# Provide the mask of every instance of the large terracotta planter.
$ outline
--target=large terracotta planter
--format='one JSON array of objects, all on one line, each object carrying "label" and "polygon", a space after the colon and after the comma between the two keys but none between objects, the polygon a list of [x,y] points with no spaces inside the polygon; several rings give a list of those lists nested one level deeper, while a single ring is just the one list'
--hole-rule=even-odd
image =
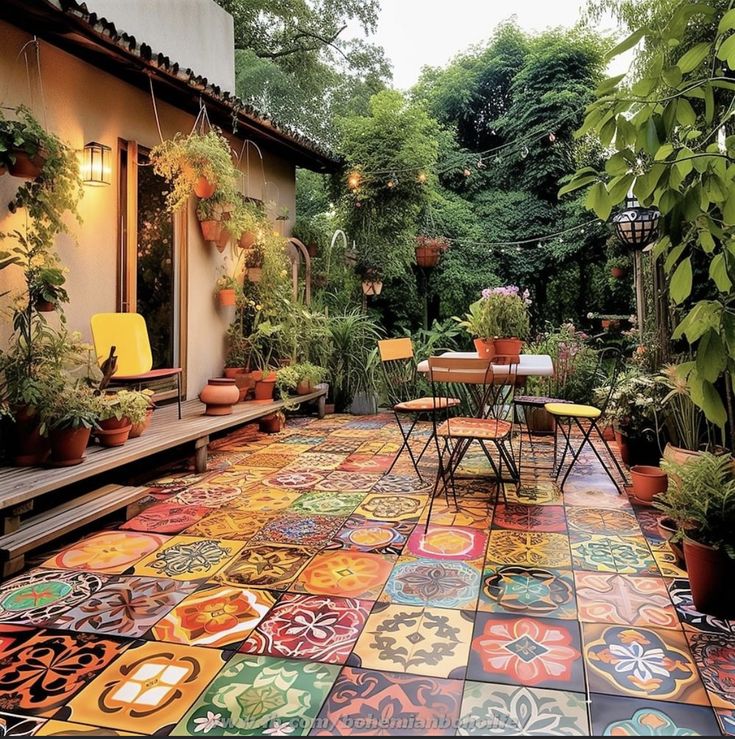
[{"label": "large terracotta planter", "polygon": [[285,425],[285,422],[282,417],[275,413],[264,417],[259,422],[259,428],[261,432],[271,434],[280,432]]},{"label": "large terracotta planter", "polygon": [[657,526],[659,532],[663,538],[668,544],[676,559],[677,566],[686,570],[686,566],[683,549],[683,545],[681,541],[673,541],[678,532],[678,527],[673,519],[663,516],[658,519]]},{"label": "large terracotta planter", "polygon": [[85,451],[90,439],[91,429],[85,427],[75,428],[54,429],[49,434],[51,448],[50,465],[57,467],[75,466],[84,462]]},{"label": "large terracotta planter", "polygon": [[34,466],[43,464],[50,453],[50,443],[48,438],[41,435],[39,418],[35,409],[25,407],[15,410],[14,415],[15,419],[14,434],[15,449],[14,454],[14,465],[19,466]]},{"label": "large terracotta planter", "polygon": [[217,416],[228,415],[232,413],[232,406],[239,401],[239,392],[234,379],[226,378],[211,378],[206,386],[199,395],[199,400],[207,406],[204,415]]},{"label": "large terracotta planter", "polygon": [[495,355],[495,343],[493,339],[475,338],[474,343],[475,349],[479,357],[485,359],[492,360]]},{"label": "large terracotta planter", "polygon": [[699,543],[685,536],[683,546],[694,606],[699,612],[725,619],[735,619],[735,590],[732,586],[735,581],[735,560],[730,559],[725,552]]},{"label": "large terracotta planter", "polygon": [[668,485],[668,476],[658,467],[642,465],[635,465],[630,468],[632,482],[633,494],[638,501],[650,504],[653,502],[656,495],[666,492]]},{"label": "large terracotta planter", "polygon": [[99,429],[94,433],[101,446],[106,447],[114,447],[123,446],[128,439],[132,426],[129,418],[125,417],[121,419],[112,418],[103,420],[99,422]]},{"label": "large terracotta planter", "polygon": [[209,198],[215,193],[217,188],[215,183],[210,182],[206,177],[200,176],[194,184],[194,193],[198,198],[203,199]]},{"label": "large terracotta planter", "polygon": [[701,458],[702,453],[698,451],[693,451],[675,446],[670,443],[667,443],[663,452],[663,457],[666,461],[678,464],[685,464],[697,461]]},{"label": "large terracotta planter", "polygon": [[147,412],[144,421],[140,423],[132,425],[129,435],[129,439],[138,438],[144,434],[151,425],[154,409],[150,407]]},{"label": "large terracotta planter", "polygon": [[497,364],[517,364],[520,360],[520,356],[523,346],[523,341],[516,338],[496,338],[494,341]]},{"label": "large terracotta planter", "polygon": [[301,380],[298,384],[296,390],[297,395],[307,395],[314,392],[315,388],[314,384],[310,381],[306,380]]},{"label": "large terracotta planter", "polygon": [[224,367],[224,377],[230,379],[235,379],[237,375],[243,372],[243,369],[239,367]]},{"label": "large terracotta planter", "polygon": [[218,243],[224,227],[223,222],[219,220],[205,220],[199,222],[203,238],[206,242],[213,242],[219,250],[219,245]]},{"label": "large terracotta planter", "polygon": [[231,288],[226,288],[218,291],[218,295],[219,305],[223,307],[232,307],[236,305],[236,293],[235,289]]},{"label": "large terracotta planter", "polygon": [[31,158],[25,151],[15,150],[9,153],[15,157],[15,162],[10,162],[8,166],[9,173],[13,176],[26,179],[36,179],[41,174],[47,158],[47,153],[41,149]]},{"label": "large terracotta planter", "polygon": [[255,384],[254,391],[254,398],[258,401],[269,401],[273,399],[275,390],[276,378],[276,372],[265,373],[261,372],[259,373],[254,373]]}]

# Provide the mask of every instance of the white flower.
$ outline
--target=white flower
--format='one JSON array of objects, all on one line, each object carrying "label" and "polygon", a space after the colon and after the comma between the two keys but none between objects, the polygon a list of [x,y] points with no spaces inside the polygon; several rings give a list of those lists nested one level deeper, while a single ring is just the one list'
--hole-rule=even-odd
[{"label": "white flower", "polygon": [[610,646],[610,653],[619,658],[615,666],[615,672],[631,672],[639,680],[650,680],[655,675],[668,677],[669,673],[663,665],[664,657],[663,649],[657,648],[644,650],[643,646],[636,642],[627,647],[615,644]]},{"label": "white flower", "polygon": [[280,736],[288,735],[293,733],[295,727],[289,723],[282,723],[276,719],[270,727],[263,731],[263,735]]},{"label": "white flower", "polygon": [[223,724],[221,720],[221,714],[215,714],[208,710],[207,716],[194,719],[195,728],[194,729],[195,733],[201,732],[206,733],[210,732],[213,728],[222,728]]}]

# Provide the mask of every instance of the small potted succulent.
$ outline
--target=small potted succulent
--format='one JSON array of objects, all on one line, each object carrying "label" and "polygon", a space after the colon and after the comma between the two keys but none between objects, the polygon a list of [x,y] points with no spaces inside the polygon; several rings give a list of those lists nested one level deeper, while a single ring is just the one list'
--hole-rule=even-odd
[{"label": "small potted succulent", "polygon": [[449,248],[449,242],[445,237],[418,236],[416,240],[415,252],[417,266],[424,268],[431,268],[436,267],[442,254]]},{"label": "small potted succulent", "polygon": [[50,464],[61,467],[77,465],[83,462],[85,450],[88,444],[93,429],[97,428],[101,412],[101,404],[99,398],[90,387],[82,383],[76,383],[67,386],[48,400],[40,410],[42,421],[42,428],[49,436],[51,448]]},{"label": "small potted succulent", "polygon": [[101,446],[110,447],[123,446],[129,437],[133,424],[140,424],[144,422],[150,406],[150,396],[143,391],[125,390],[119,390],[100,397],[100,410],[98,428],[95,434]]},{"label": "small potted succulent", "polygon": [[313,392],[318,384],[324,379],[325,373],[324,368],[318,366],[307,362],[284,366],[276,371],[276,386],[282,398],[287,398],[290,394],[295,392],[298,395],[307,395]]}]

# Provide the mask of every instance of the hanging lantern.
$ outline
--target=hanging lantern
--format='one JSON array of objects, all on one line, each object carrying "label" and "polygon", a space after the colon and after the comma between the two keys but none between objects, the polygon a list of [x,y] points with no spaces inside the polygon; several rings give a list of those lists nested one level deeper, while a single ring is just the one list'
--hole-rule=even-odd
[{"label": "hanging lantern", "polygon": [[96,142],[90,142],[84,146],[81,170],[82,179],[84,184],[95,186],[111,184],[111,147]]},{"label": "hanging lantern", "polygon": [[632,196],[627,196],[624,209],[613,217],[613,223],[617,237],[624,244],[634,250],[641,250],[657,238],[660,213],[658,209],[642,207],[636,198]]}]

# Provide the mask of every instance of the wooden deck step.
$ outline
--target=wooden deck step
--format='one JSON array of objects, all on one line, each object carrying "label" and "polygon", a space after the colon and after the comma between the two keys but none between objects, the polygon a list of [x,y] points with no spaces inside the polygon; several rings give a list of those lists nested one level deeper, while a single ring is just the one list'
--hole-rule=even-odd
[{"label": "wooden deck step", "polygon": [[3,567],[3,576],[6,577],[23,569],[25,554],[41,545],[51,542],[85,525],[124,508],[131,508],[138,500],[146,495],[147,488],[116,485],[107,485],[81,496],[71,499],[56,507],[23,521],[19,529],[0,537],[0,557]]}]

